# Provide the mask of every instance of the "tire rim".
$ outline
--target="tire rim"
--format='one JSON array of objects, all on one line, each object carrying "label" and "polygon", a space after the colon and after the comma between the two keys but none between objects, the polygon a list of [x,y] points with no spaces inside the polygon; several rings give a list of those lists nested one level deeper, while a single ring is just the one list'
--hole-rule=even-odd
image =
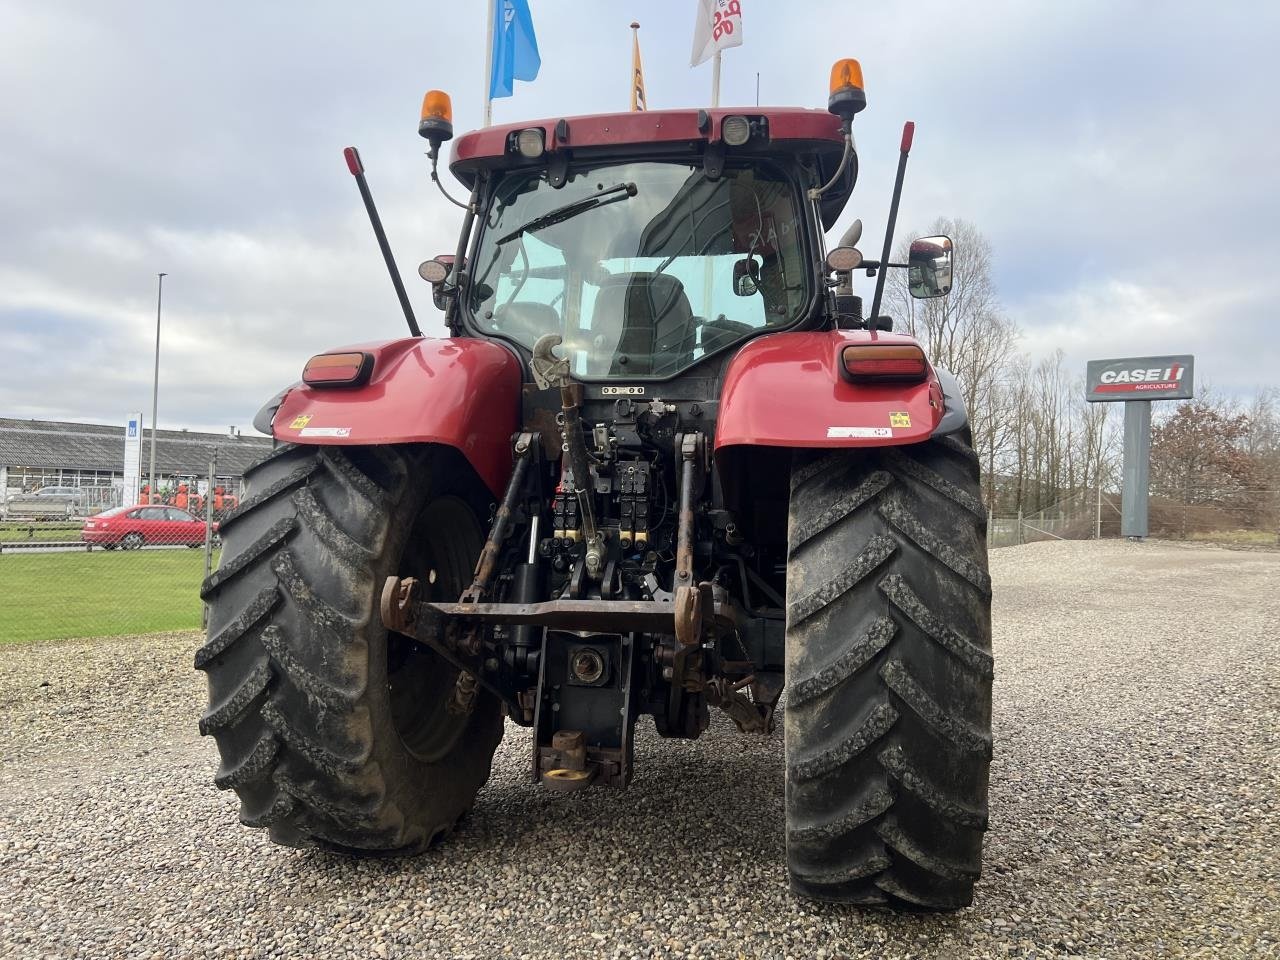
[{"label": "tire rim", "polygon": [[[393,725],[407,751],[422,762],[435,763],[447,756],[465,731],[474,713],[459,716],[446,710],[459,671],[433,651],[400,634],[388,633],[387,672]],[[419,578],[423,599],[433,601],[456,600],[469,583],[483,540],[471,508],[460,498],[449,496],[432,500],[418,517],[400,565],[400,575]]]}]

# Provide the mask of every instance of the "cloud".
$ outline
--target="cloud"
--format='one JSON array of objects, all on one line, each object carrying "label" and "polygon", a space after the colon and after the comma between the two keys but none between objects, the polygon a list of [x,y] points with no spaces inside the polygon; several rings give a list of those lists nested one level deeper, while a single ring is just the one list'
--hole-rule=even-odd
[{"label": "cloud", "polygon": [[[245,426],[261,402],[294,378],[309,354],[340,344],[402,335],[404,323],[340,152],[357,143],[423,328],[440,333],[439,315],[413,271],[417,261],[454,248],[460,214],[433,191],[416,128],[416,106],[428,86],[451,91],[458,128],[475,126],[481,114],[484,5],[233,1],[201,7],[146,0],[122,5],[70,0],[61,4],[0,4],[0,83],[10,94],[0,104],[0,333],[9,349],[0,381],[0,413],[118,422],[129,410],[149,408],[157,271],[166,271],[161,384],[161,423],[189,427]],[[758,72],[764,102],[822,106],[830,62],[850,54],[863,60],[870,106],[856,121],[862,181],[835,235],[856,215],[867,224],[863,248],[879,249],[903,119],[919,123],[900,220],[902,234],[941,215],[970,219],[993,241],[997,285],[1033,352],[1061,346],[1072,356],[1195,350],[1201,374],[1241,392],[1275,381],[1280,324],[1274,323],[1270,229],[1280,216],[1280,142],[1265,69],[1280,22],[1280,7],[1168,3],[1155,8],[1098,2],[1046,6],[1003,1],[980,4],[929,2],[885,6],[851,19],[847,2],[751,5],[744,46],[724,55],[723,102],[753,103]],[[706,105],[711,67],[687,68],[693,5],[685,0],[640,0],[624,13],[605,0],[531,0],[544,63],[542,76],[494,105],[497,121],[625,109],[632,17],[640,20],[649,101],[654,107]]]},{"label": "cloud", "polygon": [[1119,280],[1111,280],[1058,293],[1035,295],[1019,302],[1009,310],[1023,331],[1022,346],[1034,356],[1045,356],[1060,347],[1075,370],[1083,370],[1086,360],[1116,357],[1194,353],[1200,380],[1211,379],[1217,389],[1240,395],[1277,380],[1275,373],[1280,357],[1274,336],[1238,319],[1250,305],[1265,300],[1268,291],[1261,285],[1207,286],[1192,294],[1175,293],[1166,287],[1150,287]]}]

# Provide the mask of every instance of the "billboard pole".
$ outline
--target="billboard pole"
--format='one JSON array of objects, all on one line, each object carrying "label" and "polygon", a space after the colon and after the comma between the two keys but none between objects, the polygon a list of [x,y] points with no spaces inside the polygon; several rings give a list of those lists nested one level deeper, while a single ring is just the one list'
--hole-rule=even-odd
[{"label": "billboard pole", "polygon": [[1123,449],[1122,536],[1129,539],[1144,539],[1148,534],[1148,506],[1151,436],[1151,400],[1127,400],[1125,404],[1124,435]]},{"label": "billboard pole", "polygon": [[[1148,505],[1150,476],[1152,400],[1187,400],[1194,397],[1194,358],[1191,354],[1097,360],[1088,361],[1086,372],[1086,401],[1091,402],[1125,402],[1121,536],[1133,540],[1145,539],[1149,532],[1149,514]],[[1098,510],[1096,527],[1099,537],[1101,532],[1101,471],[1099,471]]]}]

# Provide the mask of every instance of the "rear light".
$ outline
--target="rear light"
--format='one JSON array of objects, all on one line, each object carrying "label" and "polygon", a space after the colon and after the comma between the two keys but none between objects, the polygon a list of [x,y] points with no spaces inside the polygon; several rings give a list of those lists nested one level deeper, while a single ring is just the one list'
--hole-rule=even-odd
[{"label": "rear light", "polygon": [[721,132],[722,139],[730,146],[740,146],[748,142],[751,136],[751,125],[745,116],[734,116],[727,117],[722,121]]},{"label": "rear light", "polygon": [[352,146],[344,149],[344,156],[348,165],[350,173],[355,177],[363,173],[364,169],[357,149]]},{"label": "rear light", "polygon": [[842,364],[847,378],[856,382],[919,382],[927,378],[928,366],[922,347],[912,344],[869,344],[846,346],[842,352]]},{"label": "rear light", "polygon": [[450,270],[450,265],[438,259],[431,259],[423,262],[419,267],[419,273],[422,279],[433,285],[437,285],[444,282],[447,278]]},{"label": "rear light", "polygon": [[544,131],[540,128],[527,128],[514,135],[512,143],[516,151],[522,156],[528,159],[539,159],[545,152],[545,138]]},{"label": "rear light", "polygon": [[827,254],[826,265],[830,271],[840,273],[849,273],[857,269],[862,261],[862,254],[857,248],[851,245],[846,246],[842,245],[834,248]]},{"label": "rear light", "polygon": [[372,368],[372,355],[361,352],[322,354],[311,358],[304,368],[302,380],[312,386],[355,386],[367,382]]}]

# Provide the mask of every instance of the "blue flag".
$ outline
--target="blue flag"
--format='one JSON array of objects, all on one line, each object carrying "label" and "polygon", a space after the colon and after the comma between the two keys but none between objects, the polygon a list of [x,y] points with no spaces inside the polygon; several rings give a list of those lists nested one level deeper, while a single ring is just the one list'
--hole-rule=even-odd
[{"label": "blue flag", "polygon": [[494,5],[494,31],[490,88],[490,98],[508,97],[513,95],[514,80],[533,81],[538,74],[541,62],[527,0],[490,0]]}]

